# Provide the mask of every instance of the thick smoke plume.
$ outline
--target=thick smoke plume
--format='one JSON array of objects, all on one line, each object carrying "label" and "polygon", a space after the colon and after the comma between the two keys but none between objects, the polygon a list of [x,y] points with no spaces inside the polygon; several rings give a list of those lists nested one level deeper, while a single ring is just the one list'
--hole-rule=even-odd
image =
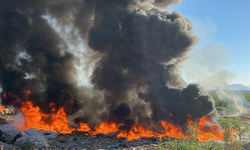
[{"label": "thick smoke plume", "polygon": [[[33,102],[46,112],[50,112],[49,103],[54,102],[58,108],[64,106],[68,114],[74,114],[79,117],[75,120],[91,124],[102,121],[110,121],[125,124],[121,129],[128,129],[135,121],[155,129],[162,119],[183,127],[188,119],[196,120],[206,115],[215,116],[216,112],[212,98],[203,92],[200,86],[196,84],[187,85],[181,77],[179,66],[186,58],[189,52],[198,41],[192,30],[192,23],[179,12],[161,11],[160,8],[179,4],[181,0],[74,0],[70,1],[58,0],[38,0],[34,1],[28,0],[21,1],[17,0],[0,0],[0,38],[1,42],[0,53],[0,81],[3,93],[7,93],[7,97],[3,97],[2,104],[8,104],[12,103],[17,104],[19,100],[24,98],[27,91],[31,91],[27,98]],[[62,27],[72,25],[89,47],[89,53],[95,53],[96,58],[92,61],[86,61],[89,63],[99,60],[95,65],[91,79],[94,89],[101,90],[104,95],[96,95],[91,99],[84,95],[77,85],[77,80],[73,77],[77,70],[74,65],[78,60],[68,49],[68,47],[43,16],[48,14],[56,19]],[[72,36],[72,41],[76,38]]]}]

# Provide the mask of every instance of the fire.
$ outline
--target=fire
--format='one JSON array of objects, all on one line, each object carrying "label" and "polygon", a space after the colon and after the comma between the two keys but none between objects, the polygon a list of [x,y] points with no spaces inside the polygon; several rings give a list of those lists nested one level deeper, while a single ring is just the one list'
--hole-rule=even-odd
[{"label": "fire", "polygon": [[2,111],[6,108],[4,106],[0,105],[0,111]]},{"label": "fire", "polygon": [[250,118],[250,116],[245,116],[248,118]]},{"label": "fire", "polygon": [[[48,114],[42,113],[39,107],[37,106],[33,106],[32,102],[27,101],[22,103],[21,111],[22,111],[25,117],[26,121],[26,128],[35,128],[39,130],[41,129],[44,130],[48,130],[56,132],[65,133],[70,133],[75,129],[71,127],[69,127],[69,123],[67,119],[66,118],[67,116],[63,108],[61,108],[57,111],[59,112],[53,112],[52,114]],[[45,120],[49,120],[49,123],[46,123]]]},{"label": "fire", "polygon": [[[138,123],[133,125],[128,132],[123,131],[119,131],[119,125],[114,123],[103,122],[92,131],[89,126],[85,123],[79,123],[80,127],[77,129],[70,127],[69,122],[66,118],[67,116],[62,107],[56,112],[54,108],[55,103],[51,103],[50,106],[53,112],[50,114],[43,113],[38,106],[33,106],[33,102],[27,101],[22,103],[21,110],[25,116],[26,122],[26,129],[31,128],[35,128],[39,130],[48,130],[53,131],[59,133],[70,133],[74,130],[87,132],[93,135],[100,134],[106,134],[114,132],[117,132],[117,138],[125,137],[129,140],[135,140],[139,139],[143,137],[158,137],[156,138],[165,137],[171,137],[179,139],[184,138],[189,139],[190,137],[184,133],[181,127],[173,125],[173,124],[165,121],[161,121],[164,131],[160,132],[156,132],[149,129],[147,129]],[[216,140],[223,139],[223,132],[219,131],[218,127],[214,125],[208,129],[206,126],[208,122],[212,123],[208,116],[206,116],[196,121],[199,127],[200,133],[197,137],[197,139],[203,142],[210,140]],[[192,125],[192,121],[188,121],[188,125]]]},{"label": "fire", "polygon": [[140,125],[139,124],[135,124],[137,125],[134,125],[128,133],[124,131],[120,131],[122,132],[117,136],[118,138],[125,137],[129,140],[135,140],[139,139],[143,137],[148,137],[146,138],[153,137],[164,137],[164,134],[162,134],[155,132],[151,130],[146,129]]},{"label": "fire", "polygon": [[[211,140],[218,140],[223,139],[224,135],[223,136],[223,132],[221,132],[218,126],[214,125],[209,127],[209,131],[208,128],[206,126],[208,122],[211,123],[213,122],[208,118],[210,117],[206,116],[198,120],[198,123],[197,123],[199,127],[200,133],[198,136],[198,138],[200,141],[204,141],[204,142],[208,140],[208,139]],[[189,124],[191,123],[190,121]]]},{"label": "fire", "polygon": [[[158,133],[151,130],[148,130],[137,124],[131,128],[131,129],[128,133],[126,132],[122,132],[116,137],[127,137],[128,140],[135,140],[139,139],[143,137],[158,137],[156,138],[165,137],[172,137],[178,139],[183,139],[181,138],[190,139],[190,136],[185,134],[181,128],[165,121],[161,121],[161,123],[165,130],[161,133]],[[223,139],[223,132],[220,131],[218,127],[218,126],[215,125],[211,127],[210,126],[208,131],[208,128],[205,126],[207,125],[207,121],[211,123],[211,120],[209,120],[208,116],[206,116],[200,119],[199,119],[197,124],[198,124],[200,132],[201,133],[197,135],[197,140],[199,140],[203,142],[205,142],[208,140],[219,140]],[[191,125],[192,125],[192,121],[189,121],[188,124]]]},{"label": "fire", "polygon": [[79,126],[78,131],[91,132],[91,130],[89,126],[85,123],[80,123],[82,122],[79,123],[80,127]]},{"label": "fire", "polygon": [[102,122],[98,127],[96,127],[94,132],[93,133],[94,135],[102,133],[100,134],[108,134],[109,133],[118,131],[117,125],[114,123],[112,123],[110,124],[106,122]]}]

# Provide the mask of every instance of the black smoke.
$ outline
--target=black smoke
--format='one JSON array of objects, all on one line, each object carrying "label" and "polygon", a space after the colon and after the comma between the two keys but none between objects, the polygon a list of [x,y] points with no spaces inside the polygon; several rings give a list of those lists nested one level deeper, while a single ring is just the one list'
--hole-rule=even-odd
[{"label": "black smoke", "polygon": [[[49,111],[49,105],[51,102],[55,102],[57,107],[65,107],[68,114],[72,113],[78,109],[77,102],[76,100],[78,95],[76,86],[77,82],[71,74],[75,74],[76,70],[73,65],[76,58],[70,53],[64,51],[68,48],[65,46],[61,46],[63,42],[53,28],[49,25],[47,20],[42,16],[50,9],[56,10],[57,7],[61,7],[63,2],[57,4],[56,1],[33,1],[27,0],[23,1],[13,0],[7,1],[1,0],[0,17],[0,38],[1,42],[0,55],[0,78],[2,93],[7,93],[8,99],[2,98],[2,104],[7,105],[13,102],[20,101],[29,89],[31,93],[28,98],[45,111]],[[67,14],[69,10],[58,9],[56,13]],[[75,5],[72,4],[67,6],[69,7]],[[66,2],[64,6],[66,9]],[[27,57],[21,56],[26,55]]]},{"label": "black smoke", "polygon": [[[67,114],[72,114],[80,121],[90,124],[103,121],[115,122],[125,124],[121,129],[127,129],[134,123],[138,122],[146,126],[153,128],[159,124],[161,120],[166,120],[183,127],[188,119],[195,120],[204,116],[216,114],[212,98],[203,92],[200,86],[196,84],[187,85],[182,78],[179,70],[180,64],[184,62],[189,52],[198,41],[192,30],[192,23],[179,12],[163,11],[159,8],[179,4],[181,0],[74,0],[70,1],[64,0],[35,0],[25,0],[21,2],[17,0],[0,0],[0,84],[4,93],[11,93],[6,99],[2,98],[2,103],[6,105],[17,101],[23,98],[26,91],[31,89],[31,94],[27,97],[46,112],[50,111],[49,105],[52,101],[58,107],[65,107]],[[91,99],[81,92],[81,88],[77,87],[77,81],[73,76],[77,71],[73,64],[79,60],[68,49],[67,45],[44,17],[46,13],[57,20],[62,27],[73,26],[80,34],[83,41],[87,43],[92,53],[96,53],[98,62],[94,64],[95,68],[91,77],[91,81],[95,89],[102,91],[100,95],[95,95]],[[27,57],[19,57],[20,53],[25,53]]]}]

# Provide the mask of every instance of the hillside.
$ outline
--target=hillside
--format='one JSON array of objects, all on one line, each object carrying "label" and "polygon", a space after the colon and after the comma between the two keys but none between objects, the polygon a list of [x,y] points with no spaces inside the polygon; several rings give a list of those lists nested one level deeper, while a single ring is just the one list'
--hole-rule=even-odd
[{"label": "hillside", "polygon": [[232,85],[228,85],[233,89],[239,91],[243,90],[247,91],[250,90],[250,87],[244,86],[246,85],[238,84],[230,84]]}]

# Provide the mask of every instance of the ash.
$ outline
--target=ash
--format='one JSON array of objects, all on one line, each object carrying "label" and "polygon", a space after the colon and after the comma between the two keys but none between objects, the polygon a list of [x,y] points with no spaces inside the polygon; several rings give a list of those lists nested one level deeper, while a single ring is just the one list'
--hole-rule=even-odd
[{"label": "ash", "polygon": [[157,147],[158,139],[154,138],[155,137],[150,138],[146,138],[138,140],[132,141],[128,141],[124,138],[119,139],[115,139],[102,137],[82,136],[78,136],[74,135],[70,134],[72,135],[59,135],[58,138],[54,139],[49,142],[50,148],[55,149],[62,149],[66,147],[69,149],[95,149],[142,149],[142,148],[150,150],[153,149],[157,149]]}]

